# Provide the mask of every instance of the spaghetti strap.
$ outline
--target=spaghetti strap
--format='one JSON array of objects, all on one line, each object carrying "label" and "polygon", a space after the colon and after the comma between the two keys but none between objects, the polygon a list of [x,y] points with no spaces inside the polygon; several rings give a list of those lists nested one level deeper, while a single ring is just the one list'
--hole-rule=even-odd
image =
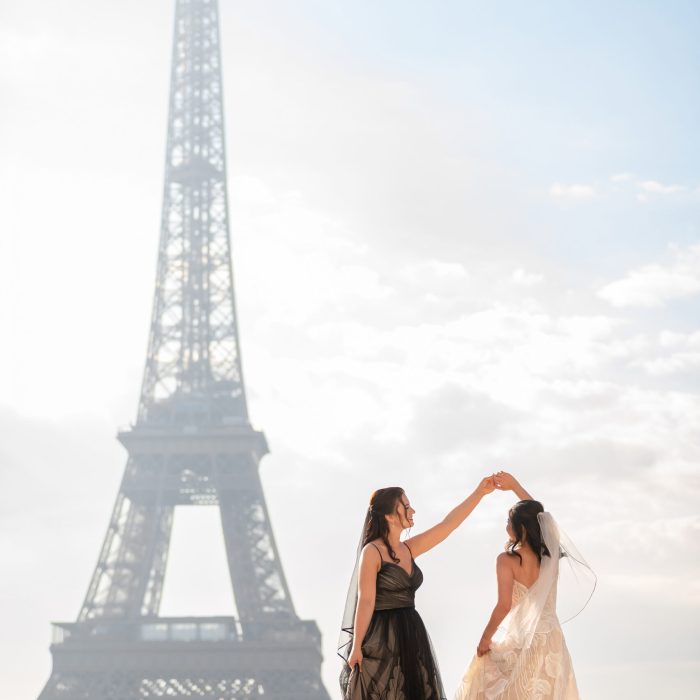
[{"label": "spaghetti strap", "polygon": [[411,559],[414,560],[410,546],[404,540],[404,543],[409,550],[410,556],[411,554]]},{"label": "spaghetti strap", "polygon": [[381,559],[383,563],[384,560],[381,551],[375,544],[370,542],[369,544],[370,544],[377,550],[380,555],[380,559]]}]

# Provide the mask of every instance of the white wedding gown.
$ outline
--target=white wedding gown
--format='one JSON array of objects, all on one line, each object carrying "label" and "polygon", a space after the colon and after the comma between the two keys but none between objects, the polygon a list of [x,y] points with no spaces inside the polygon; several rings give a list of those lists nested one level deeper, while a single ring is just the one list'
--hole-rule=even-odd
[{"label": "white wedding gown", "polygon": [[[481,657],[474,657],[464,676],[453,700],[580,700],[571,660],[556,612],[556,597],[557,587],[555,583],[549,590],[531,639],[524,648],[519,648],[518,644],[508,637],[502,642],[493,642],[489,653]],[[515,580],[512,597],[512,612],[516,612],[515,608],[528,598],[530,589]]]}]

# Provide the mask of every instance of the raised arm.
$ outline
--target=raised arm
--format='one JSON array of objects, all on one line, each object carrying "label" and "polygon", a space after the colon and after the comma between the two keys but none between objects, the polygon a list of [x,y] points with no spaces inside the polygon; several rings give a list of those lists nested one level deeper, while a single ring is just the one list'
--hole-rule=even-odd
[{"label": "raised arm", "polygon": [[490,476],[483,479],[474,491],[461,503],[448,513],[442,521],[424,532],[410,538],[406,541],[414,558],[428,551],[443,541],[465,520],[478,504],[485,494],[491,493],[495,488],[494,478]]},{"label": "raised arm", "polygon": [[477,648],[477,656],[481,656],[488,653],[494,635],[498,627],[511,609],[514,576],[512,562],[509,554],[504,552],[497,557],[497,567],[498,599],[487,624]]},{"label": "raised arm", "polygon": [[495,485],[497,489],[506,491],[510,490],[514,492],[517,497],[521,500],[534,500],[532,496],[527,492],[513,475],[504,471],[499,471],[494,475]]},{"label": "raised arm", "polygon": [[358,582],[358,597],[356,605],[352,648],[347,662],[351,669],[358,663],[361,667],[363,658],[361,648],[362,642],[366,633],[374,610],[376,594],[376,582],[377,574],[381,566],[381,557],[376,548],[368,544],[364,548],[361,554]]}]

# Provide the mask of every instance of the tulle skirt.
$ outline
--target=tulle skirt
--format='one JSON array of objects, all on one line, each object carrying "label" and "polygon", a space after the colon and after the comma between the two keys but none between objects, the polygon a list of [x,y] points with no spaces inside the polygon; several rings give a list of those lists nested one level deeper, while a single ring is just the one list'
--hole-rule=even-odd
[{"label": "tulle skirt", "polygon": [[446,700],[432,646],[422,619],[414,607],[374,610],[370,624],[362,644],[363,662],[361,671],[356,667],[352,670],[345,664],[340,677],[340,683],[343,700]]}]

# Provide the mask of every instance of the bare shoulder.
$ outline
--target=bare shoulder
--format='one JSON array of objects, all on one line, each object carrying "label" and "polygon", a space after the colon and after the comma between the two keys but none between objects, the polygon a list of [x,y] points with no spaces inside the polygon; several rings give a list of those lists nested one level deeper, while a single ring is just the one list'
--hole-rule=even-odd
[{"label": "bare shoulder", "polygon": [[500,571],[513,571],[516,559],[515,555],[510,552],[505,551],[499,554],[496,559],[497,569]]},{"label": "bare shoulder", "polygon": [[379,542],[375,540],[376,541],[371,541],[364,545],[362,552],[365,553],[373,553],[379,556],[379,552],[378,550],[381,546]]},{"label": "bare shoulder", "polygon": [[365,545],[362,550],[362,557],[363,561],[367,561],[379,565],[381,562],[381,556],[376,544],[374,542],[370,542]]}]

